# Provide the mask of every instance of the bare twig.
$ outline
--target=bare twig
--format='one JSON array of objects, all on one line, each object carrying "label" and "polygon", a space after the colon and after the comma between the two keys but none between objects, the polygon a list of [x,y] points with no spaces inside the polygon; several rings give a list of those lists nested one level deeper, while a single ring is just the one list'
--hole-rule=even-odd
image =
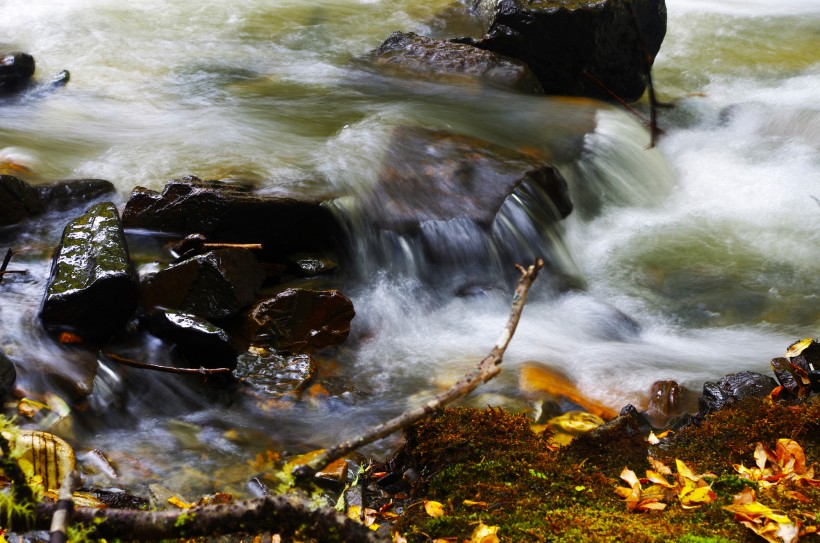
[{"label": "bare twig", "polygon": [[[321,541],[342,541],[368,543],[386,543],[384,539],[363,525],[345,517],[331,508],[314,508],[303,499],[285,496],[270,496],[225,504],[202,506],[182,510],[160,511],[149,511],[76,507],[70,522],[96,527],[92,537],[99,538],[138,540],[151,540],[184,538],[252,531],[274,530],[284,537],[296,536],[299,540],[310,539]],[[39,504],[35,514],[35,529],[46,528],[56,508],[55,504]]]},{"label": "bare twig", "polygon": [[446,391],[436,396],[426,404],[379,425],[359,436],[330,448],[310,461],[295,468],[293,473],[297,481],[307,481],[331,462],[362,446],[383,438],[431,414],[456,400],[465,397],[482,383],[490,380],[500,373],[502,358],[518,324],[529,289],[543,266],[543,260],[539,259],[535,263],[527,268],[517,266],[521,274],[515,289],[509,317],[500,337],[491,351],[472,372],[466,375]]},{"label": "bare twig", "polygon": [[231,368],[215,368],[211,369],[205,368],[179,368],[146,363],[126,358],[110,352],[100,352],[99,354],[103,357],[119,363],[125,365],[138,368],[168,373],[191,375],[203,375],[226,374],[231,373]]},{"label": "bare twig", "polygon": [[644,124],[648,124],[648,121],[634,108],[609,88],[599,79],[588,71],[584,70],[583,75],[589,79],[615,100],[623,107],[634,115]]},{"label": "bare twig", "polygon": [[5,273],[8,265],[14,253],[14,252],[10,247],[6,253],[2,263],[0,266],[0,283],[2,283],[4,273]]},{"label": "bare twig", "polygon": [[72,515],[74,506],[73,499],[73,492],[80,484],[80,476],[76,471],[72,471],[65,476],[61,484],[58,501],[56,502],[54,511],[51,522],[49,543],[66,543],[67,539],[66,529]]}]

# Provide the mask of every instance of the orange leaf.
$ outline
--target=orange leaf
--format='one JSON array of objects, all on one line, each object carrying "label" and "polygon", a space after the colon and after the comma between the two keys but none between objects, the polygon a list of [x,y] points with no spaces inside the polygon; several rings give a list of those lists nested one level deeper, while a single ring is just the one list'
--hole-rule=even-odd
[{"label": "orange leaf", "polygon": [[806,461],[804,452],[802,448],[796,441],[789,439],[778,439],[776,446],[776,454],[778,459],[778,463],[782,466],[786,466],[789,462],[793,462],[793,471],[798,474],[802,474],[806,473]]}]

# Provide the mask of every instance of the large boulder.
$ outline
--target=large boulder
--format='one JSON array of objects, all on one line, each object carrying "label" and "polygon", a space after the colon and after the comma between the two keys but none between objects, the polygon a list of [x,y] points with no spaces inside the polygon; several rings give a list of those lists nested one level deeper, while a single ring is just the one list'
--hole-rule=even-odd
[{"label": "large boulder", "polygon": [[555,168],[522,153],[472,137],[416,127],[401,127],[394,130],[378,183],[365,197],[363,207],[378,228],[400,232],[417,231],[427,221],[467,220],[481,227],[490,227],[507,198],[520,186],[526,184],[539,189],[548,197],[557,214],[556,219],[566,217],[572,209],[565,180]]},{"label": "large boulder", "polygon": [[341,235],[341,230],[329,209],[321,205],[321,199],[298,199],[281,196],[260,196],[245,187],[217,181],[206,181],[191,176],[168,182],[161,193],[141,187],[134,189],[123,213],[125,227],[144,228],[185,235],[195,233],[204,234],[209,240],[244,243],[262,243],[265,252],[280,255],[287,252],[319,249],[337,244]]},{"label": "large boulder", "polygon": [[229,335],[222,329],[195,315],[173,310],[158,310],[143,317],[140,322],[154,335],[176,345],[182,355],[192,367],[221,368],[228,368],[233,369],[236,365],[239,352]]},{"label": "large boulder", "polygon": [[14,91],[28,84],[35,70],[35,63],[34,59],[31,55],[20,52],[12,53],[0,53],[0,94]]},{"label": "large boulder", "polygon": [[299,288],[289,288],[273,297],[258,302],[246,313],[243,326],[243,333],[250,343],[258,346],[269,347],[281,352],[300,353],[309,353],[322,348],[342,343],[347,339],[350,331],[350,323],[355,315],[353,304],[347,297],[335,290],[318,291]]},{"label": "large boulder", "polygon": [[220,319],[233,316],[252,303],[265,278],[265,271],[250,250],[233,248],[216,250],[190,258],[144,278],[141,286],[140,305],[146,309],[152,309],[157,307],[175,309],[196,315],[205,319]]},{"label": "large boulder", "polygon": [[8,175],[0,175],[0,226],[15,224],[23,220],[37,215],[45,211],[37,190],[26,182],[16,177]]},{"label": "large boulder", "polygon": [[114,203],[105,202],[92,207],[82,216],[68,223],[64,230],[61,241],[54,256],[51,275],[43,302],[40,316],[46,327],[74,330],[87,339],[98,340],[103,339],[113,333],[127,321],[137,306],[138,288],[138,277],[130,258],[120,218]]},{"label": "large boulder", "polygon": [[703,393],[699,401],[700,414],[703,415],[723,409],[741,400],[754,397],[761,398],[771,393],[777,387],[777,382],[772,377],[749,371],[726,375],[717,382],[706,382],[703,387]]},{"label": "large boulder", "polygon": [[462,80],[477,81],[530,94],[544,94],[541,86],[534,74],[524,62],[465,44],[430,38],[411,33],[394,32],[380,47],[371,53],[370,59],[376,66],[395,74],[457,81]]},{"label": "large boulder", "polygon": [[647,74],[662,43],[666,30],[666,9],[664,0],[477,0],[477,12],[489,16],[487,36],[474,44],[479,47],[526,62],[538,78],[545,92],[551,95],[575,95],[612,100],[612,93],[624,101],[635,101],[642,96],[647,84]]}]

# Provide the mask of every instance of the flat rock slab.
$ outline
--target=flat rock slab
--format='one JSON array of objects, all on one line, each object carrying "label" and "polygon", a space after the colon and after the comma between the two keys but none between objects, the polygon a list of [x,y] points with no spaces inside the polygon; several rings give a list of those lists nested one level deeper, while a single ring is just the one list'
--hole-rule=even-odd
[{"label": "flat rock slab", "polygon": [[258,302],[245,315],[243,333],[252,345],[267,347],[283,352],[298,353],[309,353],[325,347],[340,344],[346,340],[350,331],[350,323],[355,315],[353,304],[347,297],[335,290],[321,291],[297,288],[290,288],[273,297]]},{"label": "flat rock slab", "polygon": [[299,199],[285,197],[256,195],[247,188],[217,181],[204,181],[194,177],[187,177],[168,182],[161,193],[140,187],[134,189],[123,213],[124,225],[130,228],[143,228],[185,235],[195,233],[204,234],[209,240],[242,243],[262,243],[265,253],[278,253],[318,249],[335,246],[342,232],[329,209],[321,205],[321,200]]},{"label": "flat rock slab", "polygon": [[174,343],[191,367],[220,368],[228,368],[233,369],[236,365],[239,353],[227,332],[204,319],[195,315],[173,310],[159,310],[142,317],[141,322],[150,333],[162,339]]},{"label": "flat rock slab", "polygon": [[489,227],[505,201],[521,184],[528,183],[540,189],[551,201],[560,219],[567,216],[572,209],[565,181],[556,169],[525,154],[475,138],[416,127],[401,127],[394,130],[378,183],[365,198],[364,207],[370,220],[379,228],[403,232],[417,231],[425,221],[449,221],[455,219],[466,219],[482,227]]},{"label": "flat rock slab", "polygon": [[159,307],[174,309],[193,314],[206,319],[222,319],[238,314],[242,309],[252,303],[265,278],[265,272],[251,251],[244,249],[220,249],[190,258],[144,278],[140,293],[140,305],[147,310]]},{"label": "flat rock slab", "polygon": [[414,33],[394,32],[381,46],[369,55],[369,59],[375,66],[396,74],[457,81],[461,80],[476,81],[529,94],[543,94],[543,90],[537,78],[524,62],[489,51],[468,45],[421,36]]},{"label": "flat rock slab", "polygon": [[526,62],[538,78],[545,92],[550,95],[575,95],[613,101],[612,93],[626,101],[636,101],[642,96],[647,85],[647,74],[666,34],[666,6],[663,0],[477,0],[477,11],[489,17],[487,36],[474,44],[479,47]]},{"label": "flat rock slab", "polygon": [[19,178],[8,175],[0,175],[0,226],[11,225],[49,211],[64,211],[92,201],[114,193],[116,189],[111,182],[99,179],[83,179],[59,181],[47,184],[34,186]]},{"label": "flat rock slab", "polygon": [[54,257],[51,275],[43,302],[40,316],[46,327],[73,330],[86,338],[96,340],[103,339],[113,333],[127,321],[137,306],[138,288],[138,277],[131,262],[119,215],[114,204],[106,202],[92,207],[82,216],[68,223]]}]

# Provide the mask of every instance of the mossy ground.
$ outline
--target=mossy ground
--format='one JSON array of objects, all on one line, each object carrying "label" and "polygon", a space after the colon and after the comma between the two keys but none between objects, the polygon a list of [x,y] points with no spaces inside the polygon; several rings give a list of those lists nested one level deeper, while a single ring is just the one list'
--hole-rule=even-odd
[{"label": "mossy ground", "polygon": [[[757,441],[773,448],[777,438],[793,438],[804,447],[808,463],[820,461],[820,401],[794,406],[773,405],[765,400],[751,400],[705,418],[700,425],[688,427],[650,448],[645,434],[627,422],[610,431],[590,434],[557,451],[549,447],[548,437],[532,433],[528,418],[498,410],[446,409],[433,418],[418,423],[407,431],[407,444],[396,460],[396,465],[412,466],[421,477],[410,487],[407,505],[393,527],[412,543],[452,537],[468,541],[478,521],[500,527],[498,534],[502,542],[563,541],[586,542],[652,542],[715,543],[763,541],[721,508],[732,503],[734,495],[752,483],[739,478],[731,465],[742,462],[748,466],[754,464],[753,453]],[[683,460],[699,473],[710,472],[716,476],[711,485],[718,500],[695,509],[684,509],[673,499],[663,511],[629,512],[613,489],[624,484],[617,477],[626,465],[641,476],[648,467],[646,458],[650,453],[673,467],[675,458]],[[758,501],[814,526],[817,522],[810,519],[820,508],[820,488],[803,485],[799,487],[802,500],[789,493],[793,488],[779,485],[758,493]],[[443,502],[446,514],[434,519],[425,512],[424,499]],[[465,504],[465,499],[480,503],[476,505]]]}]

